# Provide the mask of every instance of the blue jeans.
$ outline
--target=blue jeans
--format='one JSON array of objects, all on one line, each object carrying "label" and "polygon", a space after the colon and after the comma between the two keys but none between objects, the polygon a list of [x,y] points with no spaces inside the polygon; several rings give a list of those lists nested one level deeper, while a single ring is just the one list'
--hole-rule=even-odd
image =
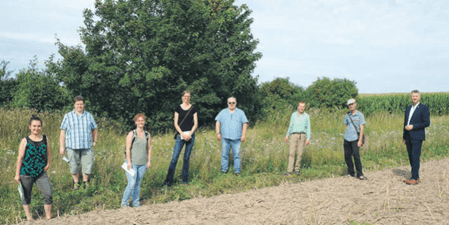
[{"label": "blue jeans", "polygon": [[140,206],[140,184],[143,177],[146,171],[146,165],[138,165],[132,164],[132,168],[136,171],[135,177],[131,176],[128,172],[125,172],[127,177],[128,183],[123,196],[121,204],[123,206],[129,206],[129,200],[132,195],[132,204],[135,208]]},{"label": "blue jeans", "polygon": [[241,141],[240,139],[234,140],[222,138],[222,158],[221,162],[222,166],[221,171],[223,172],[227,172],[228,170],[228,165],[229,161],[228,161],[230,150],[232,147],[232,151],[234,160],[234,172],[236,173],[240,173],[240,151]]},{"label": "blue jeans", "polygon": [[183,162],[182,179],[183,184],[188,182],[188,178],[189,164],[190,156],[194,143],[195,138],[195,134],[194,133],[189,141],[187,141],[181,140],[180,134],[179,136],[178,134],[175,144],[172,157],[165,182],[165,184],[169,185],[169,186],[173,184],[173,179],[177,164],[179,156],[184,145],[186,145]]}]

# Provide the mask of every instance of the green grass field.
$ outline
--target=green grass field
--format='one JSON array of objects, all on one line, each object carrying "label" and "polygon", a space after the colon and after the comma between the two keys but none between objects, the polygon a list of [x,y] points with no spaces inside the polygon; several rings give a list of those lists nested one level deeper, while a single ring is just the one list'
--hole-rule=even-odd
[{"label": "green grass field", "polygon": [[[215,138],[215,131],[208,129],[198,129],[195,145],[191,156],[190,173],[191,185],[185,186],[176,184],[170,188],[162,187],[172,154],[174,143],[173,134],[157,135],[153,136],[152,167],[146,173],[141,186],[141,197],[143,204],[160,203],[183,200],[197,197],[239,192],[252,189],[278,185],[284,182],[296,182],[345,175],[346,171],[343,153],[343,137],[344,131],[343,116],[347,110],[332,113],[309,110],[312,122],[312,134],[311,145],[304,151],[302,163],[302,175],[287,177],[283,175],[287,167],[288,144],[284,140],[291,112],[285,115],[275,115],[263,122],[258,122],[248,129],[246,142],[242,143],[242,173],[240,177],[235,177],[232,170],[226,175],[220,174],[221,152],[221,144]],[[99,131],[98,145],[94,148],[95,154],[95,164],[92,176],[92,185],[86,190],[72,191],[72,182],[68,166],[59,154],[59,129],[63,113],[40,113],[39,115],[44,122],[42,133],[49,136],[52,155],[51,167],[48,172],[52,183],[53,197],[53,217],[59,215],[74,215],[98,209],[120,208],[120,201],[127,182],[124,171],[120,167],[124,160],[123,155],[125,135],[117,133],[119,124],[103,119],[98,119]],[[25,218],[14,177],[19,141],[29,133],[27,125],[29,117],[35,112],[29,110],[0,110],[0,167],[4,170],[0,175],[0,223],[14,223]],[[402,141],[402,133],[403,113],[393,114],[380,112],[367,117],[366,135],[367,143],[361,150],[362,162],[365,172],[394,167],[408,164],[408,157]],[[431,116],[431,125],[427,130],[427,140],[423,143],[422,161],[448,156],[449,116]],[[31,206],[34,217],[43,214],[43,203],[41,195],[35,186]],[[175,182],[180,182],[182,158],[181,156],[175,176]]]}]

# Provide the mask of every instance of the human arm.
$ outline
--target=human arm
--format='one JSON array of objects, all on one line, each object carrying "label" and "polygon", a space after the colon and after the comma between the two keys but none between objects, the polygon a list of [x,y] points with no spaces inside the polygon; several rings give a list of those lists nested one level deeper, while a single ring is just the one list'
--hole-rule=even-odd
[{"label": "human arm", "polygon": [[131,155],[132,140],[134,136],[133,131],[129,132],[126,138],[126,144],[125,148],[127,164],[128,170],[130,170],[132,168]]},{"label": "human arm", "polygon": [[20,171],[23,160],[23,159],[25,155],[26,140],[24,137],[21,142],[19,146],[19,152],[16,167],[16,174],[14,178],[14,180],[18,183],[20,183]]},{"label": "human arm", "polygon": [[248,123],[244,123],[242,129],[241,143],[242,142],[244,142],[246,138],[246,134]]},{"label": "human arm", "polygon": [[221,137],[220,126],[221,125],[219,121],[216,121],[216,136],[218,141],[221,141]]},{"label": "human arm", "polygon": [[357,142],[358,147],[361,147],[363,143],[362,143],[364,132],[364,124],[360,124],[360,133],[358,143]]},{"label": "human arm", "polygon": [[288,138],[290,135],[292,131],[293,127],[293,114],[292,114],[289,125],[285,138],[285,142],[288,142]]},{"label": "human arm", "polygon": [[60,154],[63,155],[65,154],[65,130],[61,129],[59,142],[60,144]]},{"label": "human arm", "polygon": [[305,144],[307,147],[310,143],[311,133],[311,125],[310,118],[308,115],[307,121],[307,125],[306,140]]},{"label": "human arm", "polygon": [[430,112],[428,107],[423,105],[420,113],[421,119],[421,123],[416,123],[410,124],[412,130],[422,129],[430,126]]},{"label": "human arm", "polygon": [[96,146],[98,134],[98,132],[96,128],[92,131],[93,139],[93,141],[92,146]]},{"label": "human arm", "polygon": [[151,143],[151,135],[149,132],[148,136],[149,134],[148,143],[147,141],[148,155],[148,160],[146,168],[149,169],[151,166],[151,152],[152,148]]},{"label": "human arm", "polygon": [[183,139],[184,141],[186,137],[186,136],[182,131],[179,125],[178,126],[179,117],[179,113],[175,111],[174,116],[174,126],[176,130]]},{"label": "human arm", "polygon": [[189,134],[185,136],[187,136],[187,139],[185,140],[190,140],[191,138],[191,137],[196,130],[198,126],[198,121],[197,112],[195,112],[193,116],[194,122],[194,124]]},{"label": "human arm", "polygon": [[50,166],[51,158],[51,154],[49,141],[48,137],[46,137],[47,141],[46,139],[47,143],[47,164],[44,168],[45,173],[47,170],[48,172],[48,170]]}]

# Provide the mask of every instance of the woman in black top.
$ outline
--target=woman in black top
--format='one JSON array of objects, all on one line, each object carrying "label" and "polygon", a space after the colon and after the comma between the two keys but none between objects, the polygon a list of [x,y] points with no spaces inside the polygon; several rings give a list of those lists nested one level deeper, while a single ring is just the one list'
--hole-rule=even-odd
[{"label": "woman in black top", "polygon": [[182,175],[182,183],[187,185],[188,181],[189,160],[192,148],[193,148],[195,137],[195,133],[194,133],[198,126],[197,108],[190,104],[190,99],[191,95],[190,91],[187,90],[183,92],[182,100],[182,104],[176,107],[174,114],[174,125],[178,134],[176,136],[176,140],[171,161],[166,179],[164,185],[171,186],[173,182],[173,178],[180,153],[184,145],[186,145],[184,156]]},{"label": "woman in black top", "polygon": [[32,188],[33,184],[35,183],[42,194],[44,199],[44,208],[47,220],[51,218],[52,198],[51,186],[47,172],[50,166],[51,157],[49,144],[48,143],[48,138],[44,135],[40,134],[42,126],[42,120],[35,115],[33,115],[29,122],[29,127],[31,134],[27,137],[22,139],[19,148],[19,152],[14,180],[18,183],[22,185],[23,194],[22,201],[23,207],[28,220],[33,220],[30,208]]}]

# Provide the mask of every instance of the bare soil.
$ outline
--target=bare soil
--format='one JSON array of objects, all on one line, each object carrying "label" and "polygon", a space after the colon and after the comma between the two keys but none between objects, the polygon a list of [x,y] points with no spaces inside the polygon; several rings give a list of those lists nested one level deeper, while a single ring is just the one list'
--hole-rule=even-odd
[{"label": "bare soil", "polygon": [[227,194],[206,198],[201,198],[163,204],[150,204],[137,208],[124,208],[113,210],[100,210],[74,216],[60,217],[49,220],[37,220],[24,223],[28,224],[159,224],[350,224],[351,222],[377,224],[449,224],[449,157],[438,161],[429,161],[421,164],[421,183],[417,185],[407,185],[402,181],[410,175],[410,167],[408,166],[366,173],[368,180],[363,181],[350,177],[338,177],[293,184],[289,183],[274,187],[270,187],[236,194]]}]

